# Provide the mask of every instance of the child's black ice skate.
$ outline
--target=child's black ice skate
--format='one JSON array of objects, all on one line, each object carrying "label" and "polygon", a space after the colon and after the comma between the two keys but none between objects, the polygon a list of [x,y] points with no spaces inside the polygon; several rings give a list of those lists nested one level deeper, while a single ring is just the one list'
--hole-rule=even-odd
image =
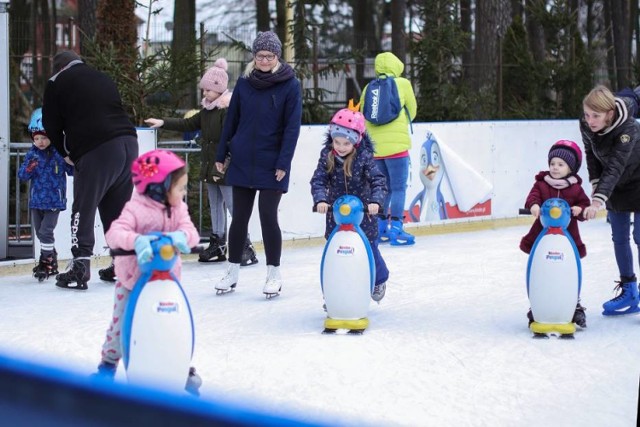
[{"label": "child's black ice skate", "polygon": [[586,308],[584,307],[578,302],[576,306],[576,307],[572,321],[574,323],[582,328],[586,328],[587,327],[586,320],[586,314],[585,312]]},{"label": "child's black ice skate", "polygon": [[226,241],[224,238],[220,238],[217,234],[211,234],[209,246],[200,253],[198,259],[199,262],[221,262],[227,260],[226,256],[227,250]]},{"label": "child's black ice skate", "polygon": [[88,288],[87,282],[90,280],[90,259],[81,259],[77,258],[72,261],[71,266],[67,271],[56,276],[56,286],[61,289],[82,290],[87,290]]},{"label": "child's black ice skate", "polygon": [[47,279],[51,276],[58,274],[57,265],[56,252],[46,256],[42,255],[40,256],[38,265],[33,268],[33,276],[40,282],[41,282]]}]

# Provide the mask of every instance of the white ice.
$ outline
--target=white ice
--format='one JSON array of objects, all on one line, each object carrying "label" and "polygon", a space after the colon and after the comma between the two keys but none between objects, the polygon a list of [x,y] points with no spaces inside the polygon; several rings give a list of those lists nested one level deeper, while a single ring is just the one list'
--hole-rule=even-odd
[{"label": "white ice", "polygon": [[[213,287],[223,272],[224,265],[186,261],[182,281],[191,303],[196,325],[196,346],[193,363],[203,378],[202,400],[229,399],[265,411],[315,421],[348,425],[565,426],[635,426],[637,413],[640,345],[640,316],[602,317],[601,304],[612,297],[617,273],[608,224],[602,219],[580,224],[588,252],[583,264],[582,302],[587,308],[588,328],[576,333],[576,340],[533,340],[527,328],[525,274],[527,256],[518,250],[519,239],[529,228],[521,225],[469,232],[419,236],[415,247],[381,247],[391,273],[385,300],[370,305],[370,327],[363,336],[322,335],[324,316],[319,280],[320,245],[284,250],[282,264],[285,283],[281,297],[266,301],[261,291],[266,271],[264,254],[259,252],[260,264],[242,269],[236,293],[216,297]],[[90,375],[100,360],[100,349],[111,312],[113,286],[99,281],[94,268],[87,293],[57,290],[52,279],[41,284],[26,275],[0,277],[0,350]],[[127,380],[121,366],[117,381]]]}]

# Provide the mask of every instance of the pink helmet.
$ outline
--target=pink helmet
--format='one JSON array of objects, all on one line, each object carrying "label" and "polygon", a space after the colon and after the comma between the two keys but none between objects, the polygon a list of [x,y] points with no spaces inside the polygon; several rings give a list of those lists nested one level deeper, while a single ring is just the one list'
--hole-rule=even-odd
[{"label": "pink helmet", "polygon": [[364,115],[359,110],[359,104],[354,106],[351,99],[349,103],[349,108],[344,108],[335,113],[332,119],[329,131],[332,137],[337,136],[342,136],[350,140],[355,146],[360,142],[362,135],[366,129]]},{"label": "pink helmet", "polygon": [[[575,167],[570,167],[574,173],[577,173],[581,166],[582,160],[582,152],[580,148],[574,141],[568,140],[557,140],[552,146],[549,151],[549,161],[551,157],[555,157],[554,154],[562,153],[562,150],[567,150],[572,153],[575,158]],[[565,156],[561,155],[557,157],[563,158],[566,162]]]},{"label": "pink helmet", "polygon": [[131,167],[133,178],[133,182],[136,189],[139,193],[144,194],[149,184],[160,183],[164,183],[168,176],[173,172],[185,166],[185,162],[173,152],[167,150],[157,149],[145,153],[139,156],[133,163]]}]

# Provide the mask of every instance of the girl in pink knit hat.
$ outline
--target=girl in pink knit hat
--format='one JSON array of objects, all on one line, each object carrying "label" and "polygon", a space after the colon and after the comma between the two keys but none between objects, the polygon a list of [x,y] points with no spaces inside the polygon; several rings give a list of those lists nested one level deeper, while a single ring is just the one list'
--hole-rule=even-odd
[{"label": "girl in pink knit hat", "polygon": [[[165,118],[161,119],[151,118],[144,120],[151,127],[179,131],[195,131],[200,130],[200,136],[196,140],[201,147],[201,180],[206,183],[210,207],[211,219],[211,231],[209,247],[199,254],[199,262],[220,262],[226,260],[227,250],[227,211],[231,216],[233,211],[232,188],[225,183],[224,171],[220,173],[215,166],[215,155],[220,141],[220,137],[231,95],[228,89],[227,59],[219,58],[214,63],[204,74],[200,81],[199,86],[203,93],[201,104],[201,111],[187,118]],[[247,235],[241,265],[245,266],[254,264],[258,262],[254,249]]]}]

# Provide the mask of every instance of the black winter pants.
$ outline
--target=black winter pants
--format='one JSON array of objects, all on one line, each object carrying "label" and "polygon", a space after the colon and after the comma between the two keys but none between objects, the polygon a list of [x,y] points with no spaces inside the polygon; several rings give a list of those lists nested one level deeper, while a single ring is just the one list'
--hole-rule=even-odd
[{"label": "black winter pants", "polygon": [[240,264],[245,241],[248,234],[248,225],[252,212],[256,194],[259,190],[258,204],[262,235],[267,265],[279,266],[282,252],[282,236],[278,221],[278,208],[283,192],[276,190],[260,190],[241,187],[233,187],[233,210],[232,219],[229,231],[229,262]]},{"label": "black winter pants", "polygon": [[131,197],[133,189],[131,170],[131,165],[138,155],[138,147],[137,138],[130,136],[123,136],[102,144],[93,150],[85,154],[74,164],[74,186],[73,191],[74,197],[71,216],[71,248],[74,258],[88,257],[92,256],[95,242],[94,225],[96,209],[99,213],[104,232],[107,232],[112,222],[117,219],[126,203]]}]

